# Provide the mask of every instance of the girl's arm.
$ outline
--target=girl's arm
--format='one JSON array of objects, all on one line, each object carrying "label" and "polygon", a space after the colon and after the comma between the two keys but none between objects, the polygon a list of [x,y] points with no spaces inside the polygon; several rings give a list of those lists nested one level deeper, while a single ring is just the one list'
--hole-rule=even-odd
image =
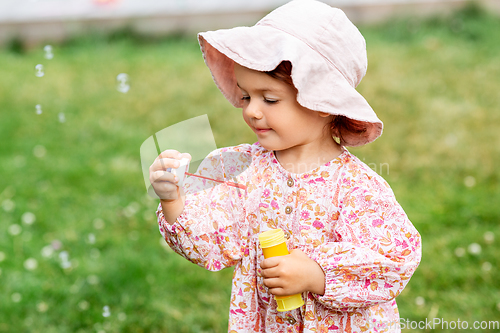
[{"label": "girl's arm", "polygon": [[[185,196],[184,211],[175,219],[169,220],[169,216],[163,215],[162,202],[157,212],[160,231],[168,244],[173,250],[192,262],[209,270],[219,270],[236,264],[244,254],[247,237],[247,228],[244,223],[245,215],[244,203],[246,195],[245,191],[239,188],[194,177],[186,179],[184,186]],[[224,175],[226,180],[229,174],[238,174],[238,183],[246,183],[246,177],[244,171],[251,160],[250,144],[235,147],[219,149],[211,153],[202,163],[196,173],[202,176],[219,179]],[[169,207],[168,212],[174,212],[177,207]]]},{"label": "girl's arm", "polygon": [[308,255],[320,265],[325,274],[325,295],[315,295],[318,301],[327,306],[344,310],[355,307],[365,307],[392,300],[401,293],[419,264],[421,257],[421,245],[420,236],[396,200],[390,187],[381,177],[362,175],[356,181],[356,185],[345,191],[340,203],[341,207],[339,213],[334,215],[331,222],[335,224],[335,233],[337,241],[324,244],[312,250]]}]

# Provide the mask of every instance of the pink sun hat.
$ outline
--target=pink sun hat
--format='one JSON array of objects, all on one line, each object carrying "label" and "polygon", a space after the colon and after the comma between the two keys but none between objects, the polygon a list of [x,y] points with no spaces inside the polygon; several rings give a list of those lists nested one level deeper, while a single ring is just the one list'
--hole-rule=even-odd
[{"label": "pink sun hat", "polygon": [[360,32],[341,10],[315,0],[294,0],[270,12],[252,27],[239,27],[199,33],[198,38],[205,62],[211,71],[214,82],[228,100],[237,108],[242,108],[242,93],[238,87],[234,71],[234,63],[258,71],[272,71],[284,60],[292,62],[291,76],[297,91],[297,101],[302,106],[315,111],[320,111],[335,115],[342,115],[361,123],[366,129],[362,134],[341,132],[346,146],[359,146],[373,141],[382,134],[383,124],[365,99],[355,89],[365,75],[367,67],[366,44]]}]

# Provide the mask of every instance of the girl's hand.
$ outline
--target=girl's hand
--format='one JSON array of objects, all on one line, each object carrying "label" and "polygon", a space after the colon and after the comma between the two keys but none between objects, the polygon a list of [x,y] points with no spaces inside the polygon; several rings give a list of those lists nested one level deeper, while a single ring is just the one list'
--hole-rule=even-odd
[{"label": "girl's hand", "polygon": [[175,150],[165,150],[158,156],[150,167],[150,175],[149,179],[156,193],[162,201],[173,201],[180,198],[179,187],[175,184],[180,180],[166,169],[170,168],[177,168],[180,164],[180,159],[185,158],[191,159],[191,156],[187,153],[182,154]]},{"label": "girl's hand", "polygon": [[264,285],[269,288],[270,293],[277,296],[285,296],[309,291],[323,296],[325,288],[325,276],[321,267],[300,250],[293,250],[289,255],[273,257],[265,259],[260,264],[262,270],[261,274],[264,279]]}]

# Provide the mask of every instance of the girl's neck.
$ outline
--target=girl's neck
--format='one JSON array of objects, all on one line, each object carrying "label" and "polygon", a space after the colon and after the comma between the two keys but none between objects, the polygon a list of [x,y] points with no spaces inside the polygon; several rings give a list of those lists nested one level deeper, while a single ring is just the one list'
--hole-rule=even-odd
[{"label": "girl's neck", "polygon": [[302,145],[293,147],[283,150],[275,151],[275,156],[283,168],[291,173],[300,174],[313,170],[323,165],[339,156],[342,152],[340,145],[335,142],[332,137],[331,143],[329,140],[320,146]]}]

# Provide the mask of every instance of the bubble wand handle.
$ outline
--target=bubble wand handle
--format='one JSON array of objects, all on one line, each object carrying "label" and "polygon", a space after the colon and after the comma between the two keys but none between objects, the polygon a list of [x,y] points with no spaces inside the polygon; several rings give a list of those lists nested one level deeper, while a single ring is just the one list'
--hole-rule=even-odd
[{"label": "bubble wand handle", "polygon": [[221,183],[224,183],[230,186],[236,187],[241,189],[246,190],[246,186],[244,185],[232,182],[223,181],[214,179],[207,177],[202,176],[186,172],[184,173],[187,175],[192,176],[209,180]]}]

